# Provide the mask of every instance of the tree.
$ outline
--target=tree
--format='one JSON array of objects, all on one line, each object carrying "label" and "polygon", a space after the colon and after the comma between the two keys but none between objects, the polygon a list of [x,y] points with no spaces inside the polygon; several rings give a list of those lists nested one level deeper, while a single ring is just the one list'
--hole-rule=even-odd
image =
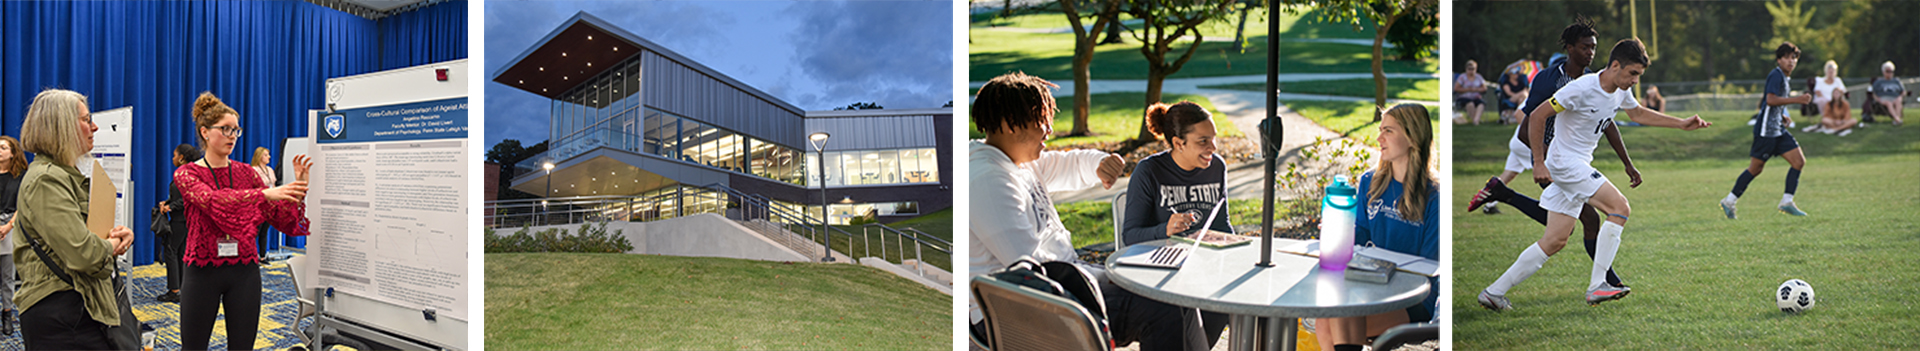
[{"label": "tree", "polygon": [[[1357,31],[1361,30],[1361,20],[1365,20],[1375,25],[1371,65],[1375,86],[1375,106],[1386,106],[1386,80],[1383,70],[1384,53],[1383,48],[1387,34],[1392,30],[1394,25],[1405,22],[1424,23],[1437,14],[1437,0],[1335,0],[1319,2],[1325,19],[1331,22],[1351,22]],[[1378,121],[1381,116],[1375,115],[1373,120]]]},{"label": "tree", "polygon": [[[1060,8],[1070,24],[1074,37],[1074,55],[1071,61],[1074,81],[1074,124],[1067,136],[1084,136],[1092,134],[1089,127],[1090,103],[1090,67],[1096,45],[1095,41],[1101,32],[1118,24],[1112,20],[1118,17],[1121,0],[1094,0],[1088,2],[1090,12],[1082,13],[1077,0],[1060,0]],[[1083,25],[1082,17],[1090,17],[1094,19],[1091,26]]]},{"label": "tree", "polygon": [[[1146,59],[1148,67],[1148,79],[1144,106],[1160,102],[1164,79],[1180,70],[1183,65],[1190,60],[1204,41],[1203,35],[1198,31],[1198,27],[1210,20],[1225,17],[1236,2],[1229,1],[1168,0],[1136,0],[1124,10],[1133,17],[1144,21],[1138,29],[1130,31],[1133,37],[1142,44],[1140,51]],[[1153,134],[1146,127],[1144,112],[1140,131],[1136,138],[1119,150],[1123,154],[1154,140]],[[1188,37],[1192,37],[1192,43],[1175,58],[1168,55],[1173,52],[1172,44]],[[1376,61],[1376,71],[1379,65]]]},{"label": "tree", "polygon": [[857,102],[846,106],[833,108],[837,111],[842,110],[872,110],[883,109],[885,108],[873,102]]},{"label": "tree", "polygon": [[485,154],[485,162],[501,165],[499,184],[493,185],[500,189],[499,195],[501,199],[529,198],[531,195],[520,196],[521,192],[510,188],[511,180],[516,177],[514,165],[527,159],[544,154],[548,147],[548,143],[543,141],[530,147],[523,147],[521,142],[516,139],[505,139],[491,147]]}]

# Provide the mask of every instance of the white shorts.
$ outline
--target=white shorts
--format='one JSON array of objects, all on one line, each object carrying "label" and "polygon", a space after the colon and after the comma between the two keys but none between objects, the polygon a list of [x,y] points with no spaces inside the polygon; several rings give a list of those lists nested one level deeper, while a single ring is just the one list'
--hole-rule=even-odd
[{"label": "white shorts", "polygon": [[1532,169],[1532,151],[1530,147],[1524,143],[1521,143],[1516,137],[1509,140],[1509,146],[1510,152],[1507,158],[1504,170],[1509,172],[1522,173],[1528,170]]},{"label": "white shorts", "polygon": [[1542,208],[1552,212],[1578,217],[1582,208],[1602,185],[1609,182],[1607,177],[1589,165],[1580,164],[1568,169],[1554,170],[1550,172],[1554,181],[1543,191],[1539,200]]}]

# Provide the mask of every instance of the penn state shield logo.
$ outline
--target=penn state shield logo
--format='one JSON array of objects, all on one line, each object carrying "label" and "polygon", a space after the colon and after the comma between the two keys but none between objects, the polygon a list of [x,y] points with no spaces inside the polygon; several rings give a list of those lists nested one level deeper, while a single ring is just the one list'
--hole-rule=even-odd
[{"label": "penn state shield logo", "polygon": [[332,137],[338,138],[343,131],[344,127],[344,116],[340,115],[331,115],[325,117],[323,121],[325,131]]}]

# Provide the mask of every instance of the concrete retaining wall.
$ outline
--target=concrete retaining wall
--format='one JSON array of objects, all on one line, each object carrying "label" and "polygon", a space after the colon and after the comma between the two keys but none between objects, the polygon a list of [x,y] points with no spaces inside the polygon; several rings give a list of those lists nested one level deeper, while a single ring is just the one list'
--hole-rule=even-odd
[{"label": "concrete retaining wall", "polygon": [[[619,230],[635,248],[627,253],[701,257],[719,257],[774,261],[809,261],[805,256],[718,215],[708,213],[651,222],[611,222],[606,226],[609,233]],[[534,227],[535,232],[557,227],[572,232],[579,229],[580,224]]]}]

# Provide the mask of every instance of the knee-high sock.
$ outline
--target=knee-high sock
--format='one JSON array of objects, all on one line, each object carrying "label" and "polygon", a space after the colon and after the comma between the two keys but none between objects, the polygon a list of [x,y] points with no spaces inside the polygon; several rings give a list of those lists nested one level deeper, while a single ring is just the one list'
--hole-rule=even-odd
[{"label": "knee-high sock", "polygon": [[1801,169],[1790,169],[1785,179],[1785,183],[1784,194],[1791,195],[1796,192],[1799,179],[1801,173]]},{"label": "knee-high sock", "polygon": [[1511,195],[1500,201],[1508,203],[1513,208],[1522,212],[1534,220],[1544,225],[1547,220],[1547,212],[1539,204],[1538,200],[1516,192],[1508,191]]},{"label": "knee-high sock", "polygon": [[1624,226],[1607,220],[1601,226],[1598,242],[1598,247],[1591,272],[1589,290],[1596,289],[1608,281],[1605,279],[1621,243],[1621,237]]},{"label": "knee-high sock", "polygon": [[1525,280],[1540,269],[1549,256],[1535,243],[1522,252],[1510,268],[1490,286],[1486,289],[1488,293],[1496,295],[1505,295],[1512,287]]},{"label": "knee-high sock", "polygon": [[1749,170],[1743,170],[1739,177],[1738,177],[1734,186],[1730,194],[1734,197],[1739,197],[1743,195],[1749,184],[1755,176]]}]

